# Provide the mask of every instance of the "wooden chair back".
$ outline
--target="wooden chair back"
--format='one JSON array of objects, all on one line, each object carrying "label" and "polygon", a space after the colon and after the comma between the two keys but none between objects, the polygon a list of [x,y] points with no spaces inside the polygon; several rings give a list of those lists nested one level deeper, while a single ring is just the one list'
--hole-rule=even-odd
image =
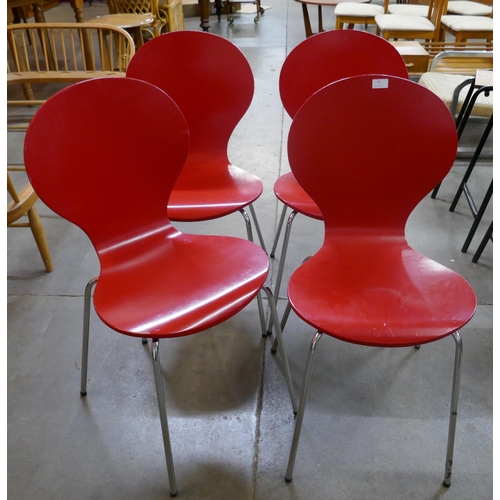
[{"label": "wooden chair back", "polygon": [[134,42],[130,35],[122,29],[103,24],[79,23],[28,23],[7,26],[7,85],[21,84],[25,90],[25,100],[8,101],[8,105],[26,106],[35,104],[35,97],[30,88],[32,84],[44,83],[73,83],[97,77],[114,76],[124,77],[129,62],[135,51]]}]

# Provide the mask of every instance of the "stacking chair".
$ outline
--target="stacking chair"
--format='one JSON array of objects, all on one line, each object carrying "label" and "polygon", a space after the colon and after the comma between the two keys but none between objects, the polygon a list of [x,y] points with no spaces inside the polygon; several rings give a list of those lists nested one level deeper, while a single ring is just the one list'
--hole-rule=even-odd
[{"label": "stacking chair", "polygon": [[427,16],[423,17],[419,15],[397,14],[382,14],[375,17],[376,24],[381,36],[387,39],[421,39],[439,41],[441,34],[441,19],[446,10],[448,0],[434,0],[430,3]]},{"label": "stacking chair", "polygon": [[[293,118],[304,102],[313,94],[327,84],[345,77],[369,73],[384,73],[405,78],[409,78],[404,60],[392,44],[373,34],[357,30],[332,30],[317,34],[306,39],[293,49],[287,57],[280,73],[279,86],[282,103],[289,116]],[[317,220],[322,220],[321,212],[315,203],[295,179],[292,171],[281,176],[274,184],[274,193],[283,204],[283,206],[270,256],[274,256],[288,208],[293,209],[287,221],[274,292],[276,301],[278,300],[292,223],[298,213]],[[269,321],[268,334],[272,329],[272,325]]]},{"label": "stacking chair", "polygon": [[[20,191],[17,190],[9,173],[7,171],[7,191],[11,199],[7,206],[7,227],[29,227],[31,230],[45,267],[47,272],[51,272],[53,269],[52,261],[43,224],[35,206],[38,197],[30,183],[26,183]],[[23,216],[27,216],[28,222],[18,222]],[[11,167],[7,170],[17,170],[22,167]]]},{"label": "stacking chair", "polygon": [[254,89],[254,82],[250,65],[240,50],[228,40],[216,35],[199,31],[180,31],[156,38],[147,43],[132,61],[127,70],[127,76],[147,81],[161,88],[176,102],[186,119],[190,132],[190,146],[186,163],[172,191],[169,201],[169,217],[171,221],[185,222],[213,220],[237,212],[242,214],[246,222],[249,239],[253,239],[250,219],[244,209],[248,207],[253,217],[261,246],[266,249],[252,203],[260,197],[264,186],[259,178],[231,164],[227,152],[229,140],[236,126],[246,112],[252,100]]},{"label": "stacking chair", "polygon": [[314,94],[295,115],[288,138],[288,154],[291,167],[297,180],[316,202],[324,217],[325,237],[321,249],[295,271],[288,284],[289,307],[303,320],[316,330],[310,346],[286,476],[288,482],[292,478],[315,354],[323,334],[352,344],[388,348],[420,346],[452,335],[455,341],[455,359],[444,484],[449,487],[451,479],[461,366],[462,340],[458,332],[473,316],[476,306],[476,297],[470,285],[459,275],[411,248],[405,238],[405,226],[411,212],[422,199],[453,166],[457,144],[454,122],[446,106],[430,91],[409,80],[385,75],[364,75],[344,79],[331,84]]},{"label": "stacking chair", "polygon": [[[169,221],[167,203],[171,190],[188,154],[189,136],[187,124],[175,103],[161,90],[145,82],[132,79],[103,78],[80,83],[63,90],[51,98],[41,107],[27,131],[25,146],[25,163],[30,181],[40,197],[52,210],[80,227],[89,237],[98,255],[100,266],[99,277],[90,281],[85,289],[84,331],[82,356],[81,395],[87,394],[87,368],[91,291],[95,284],[94,305],[98,316],[107,326],[121,334],[142,338],[145,343],[150,339],[159,409],[171,495],[178,494],[168,427],[159,351],[159,340],[190,335],[218,325],[244,308],[263,289],[267,294],[274,315],[272,295],[265,283],[269,267],[268,256],[261,248],[243,238],[184,234],[175,229]],[[148,124],[130,133],[130,123]],[[283,352],[284,371],[290,384],[288,365]],[[96,129],[105,123],[107,134],[96,134]],[[81,144],[93,144],[82,149]],[[279,332],[278,320],[274,328]]]}]

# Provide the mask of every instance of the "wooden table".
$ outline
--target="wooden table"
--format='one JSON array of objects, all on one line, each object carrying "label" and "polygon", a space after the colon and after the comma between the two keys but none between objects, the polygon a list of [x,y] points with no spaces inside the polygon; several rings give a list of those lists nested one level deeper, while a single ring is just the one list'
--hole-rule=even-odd
[{"label": "wooden table", "polygon": [[[210,0],[198,0],[198,3],[200,15],[200,22],[201,20],[200,26],[204,31],[208,31],[210,27],[210,12],[211,8],[210,4]],[[222,0],[215,0],[215,5],[217,14],[220,22],[220,18],[222,10]]]},{"label": "wooden table", "polygon": [[322,14],[322,6],[335,6],[341,3],[370,3],[371,0],[294,0],[303,5],[302,7],[306,37],[310,37],[313,33],[308,12],[307,5],[316,5],[318,8],[318,31],[320,32],[324,31],[323,27]]},{"label": "wooden table", "polygon": [[[29,6],[30,4],[33,8],[35,20],[37,22],[46,22],[41,6],[39,2],[35,2],[28,0],[7,0],[7,22],[12,24],[13,20],[13,16],[12,9],[16,7]],[[75,17],[77,22],[84,22],[83,12],[84,0],[70,0],[71,7],[72,7],[75,13]]]}]

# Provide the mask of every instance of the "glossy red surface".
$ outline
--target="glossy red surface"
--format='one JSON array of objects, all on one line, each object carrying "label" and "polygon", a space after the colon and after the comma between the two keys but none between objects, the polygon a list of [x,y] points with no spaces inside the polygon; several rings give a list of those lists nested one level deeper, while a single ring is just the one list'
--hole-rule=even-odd
[{"label": "glossy red surface", "polygon": [[252,72],[247,60],[239,49],[227,39],[207,32],[186,30],[168,33],[151,40],[137,51],[128,67],[127,76],[147,81],[164,90],[179,106],[187,121],[191,139],[188,158],[169,199],[169,217],[174,221],[192,221],[213,219],[232,213],[254,202],[262,194],[263,186],[259,178],[231,164],[227,154],[228,143],[234,129],[246,112],[253,98],[254,84]]},{"label": "glossy red surface", "polygon": [[300,317],[320,331],[349,342],[375,346],[395,347],[423,344],[453,333],[467,323],[474,314],[476,303],[474,291],[461,276],[413,250],[405,239],[405,224],[414,208],[445,176],[453,164],[457,149],[456,129],[448,108],[432,92],[406,79],[379,75],[366,75],[345,79],[331,84],[312,96],[297,113],[291,127],[288,144],[289,161],[295,177],[316,202],[324,217],[325,239],[322,249],[292,274],[287,292],[292,306]]},{"label": "glossy red surface", "polygon": [[[408,73],[404,60],[394,46],[384,39],[368,32],[357,30],[331,30],[314,35],[306,39],[294,48],[287,57],[281,70],[279,84],[281,100],[288,114],[293,118],[304,102],[314,93],[329,83],[351,76],[375,73],[387,74],[408,79]],[[309,196],[290,174],[285,180],[280,179],[275,183],[274,190],[277,197],[285,204],[298,212],[316,219],[321,219],[320,211]]]},{"label": "glossy red surface", "polygon": [[30,180],[41,199],[55,212],[79,226],[90,238],[98,254],[101,269],[94,295],[94,305],[99,316],[111,328],[128,335],[157,338],[192,334],[218,324],[238,312],[256,296],[267,276],[269,263],[266,253],[253,243],[238,238],[182,234],[172,227],[167,212],[167,199],[188,153],[189,137],[187,125],[177,105],[161,90],[145,82],[129,78],[92,79],[70,87],[53,96],[38,111],[27,132],[25,144],[25,163]]}]

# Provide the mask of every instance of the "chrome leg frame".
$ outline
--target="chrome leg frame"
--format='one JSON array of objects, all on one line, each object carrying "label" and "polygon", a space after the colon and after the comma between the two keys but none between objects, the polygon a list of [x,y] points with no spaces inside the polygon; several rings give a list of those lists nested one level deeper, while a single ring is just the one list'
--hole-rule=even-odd
[{"label": "chrome leg frame", "polygon": [[90,313],[92,297],[91,293],[94,286],[97,282],[99,278],[94,278],[88,282],[85,289],[84,300],[84,307],[83,330],[82,353],[81,380],[81,388],[80,392],[82,396],[86,396],[87,392],[87,387],[86,389],[87,381],[88,355],[89,341]]},{"label": "chrome leg frame", "polygon": [[271,314],[276,332],[279,353],[282,361],[284,373],[289,392],[293,410],[296,415],[297,412],[297,404],[294,390],[289,367],[288,360],[285,353],[282,333],[276,308],[274,302],[272,292],[268,285],[264,285],[263,289],[267,295],[268,300],[270,307]]},{"label": "chrome leg frame", "polygon": [[[288,218],[285,232],[283,244],[277,276],[274,291],[274,296],[275,306],[277,307],[281,285],[288,245],[290,237],[291,231],[291,227],[294,219],[298,212],[292,211]],[[270,317],[267,328],[267,334],[271,334],[273,327],[272,322]]]},{"label": "chrome leg frame", "polygon": [[295,461],[303,420],[307,395],[311,377],[315,353],[317,345],[322,336],[322,333],[316,332],[312,340],[310,350],[308,355],[306,367],[300,397],[299,410],[296,419],[294,432],[285,480],[288,482],[292,481],[293,472]]},{"label": "chrome leg frame", "polygon": [[[283,332],[291,310],[291,306],[290,302],[288,302],[281,320],[281,325],[280,323],[281,331]],[[277,347],[278,345],[278,341],[277,337],[276,337],[272,346],[271,351],[272,353],[276,353]]]},{"label": "chrome leg frame", "polygon": [[[446,463],[443,485],[447,487],[451,486],[451,479],[457,416],[459,393],[463,345],[462,340],[458,332],[454,332],[453,336],[456,346],[454,368],[448,437]],[[289,459],[285,479],[288,482],[292,481],[293,472],[303,419],[307,394],[310,382],[316,347],[322,335],[319,331],[313,338],[307,361],[300,397],[299,410],[297,416]]]},{"label": "chrome leg frame", "polygon": [[283,204],[283,207],[278,225],[276,232],[274,241],[270,256],[271,258],[275,258],[275,253],[279,239],[286,214],[287,208],[287,206]]},{"label": "chrome leg frame", "polygon": [[458,405],[461,369],[463,344],[459,332],[454,332],[453,336],[456,346],[454,368],[452,392],[450,412],[450,416],[448,438],[446,464],[443,485],[447,487],[451,486],[451,479],[454,447],[456,426]]},{"label": "chrome leg frame", "polygon": [[[265,316],[263,303],[261,293],[257,294],[257,299],[261,328],[262,335],[263,337],[267,336]],[[241,213],[245,221],[247,230],[247,236],[249,241],[254,242],[251,224],[250,218],[244,209],[240,209],[240,213]]]},{"label": "chrome leg frame", "polygon": [[250,204],[249,207],[250,212],[254,221],[256,231],[257,231],[258,238],[262,249],[267,253],[267,251],[258,221],[253,204]]},{"label": "chrome leg frame", "polygon": [[162,432],[166,459],[170,488],[170,493],[172,497],[176,496],[178,492],[176,482],[174,466],[170,440],[167,418],[165,396],[159,354],[159,344],[158,339],[152,339],[151,348],[154,371],[156,389],[159,409]]}]

